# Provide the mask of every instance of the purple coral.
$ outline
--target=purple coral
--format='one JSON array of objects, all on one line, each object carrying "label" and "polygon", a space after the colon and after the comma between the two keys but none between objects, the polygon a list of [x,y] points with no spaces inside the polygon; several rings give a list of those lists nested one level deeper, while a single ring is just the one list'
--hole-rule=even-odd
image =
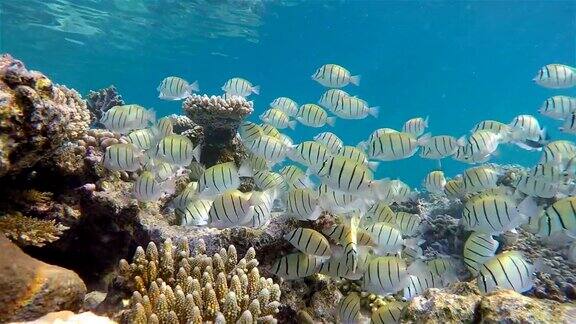
[{"label": "purple coral", "polygon": [[112,107],[125,104],[121,96],[113,85],[96,91],[90,91],[88,95],[87,104],[88,110],[91,112],[92,122],[96,122],[99,121],[103,114]]}]

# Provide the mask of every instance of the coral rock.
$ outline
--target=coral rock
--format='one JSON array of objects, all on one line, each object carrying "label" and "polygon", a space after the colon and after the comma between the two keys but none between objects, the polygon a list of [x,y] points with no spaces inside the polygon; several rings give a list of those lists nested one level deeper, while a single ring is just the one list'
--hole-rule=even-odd
[{"label": "coral rock", "polygon": [[99,121],[102,116],[106,111],[115,106],[124,105],[124,101],[121,95],[119,95],[116,88],[112,85],[109,87],[95,91],[90,91],[88,95],[87,103],[87,107],[90,112],[93,121]]},{"label": "coral rock", "polygon": [[32,320],[53,311],[68,310],[77,311],[82,305],[87,288],[77,274],[72,271],[56,266],[50,265],[37,260],[27,255],[2,235],[0,239],[0,288],[0,322],[22,320]]},{"label": "coral rock", "polygon": [[104,316],[99,316],[91,312],[87,312],[76,314],[70,311],[62,311],[50,313],[34,321],[25,323],[32,324],[41,324],[50,323],[69,324],[86,323],[95,324],[112,324],[117,323]]},{"label": "coral rock", "polygon": [[65,142],[78,139],[84,135],[90,123],[90,115],[85,103],[77,92],[53,83],[41,73],[27,70],[21,61],[13,59],[9,54],[5,54],[0,57],[0,134],[0,176],[16,172],[33,165]]},{"label": "coral rock", "polygon": [[57,223],[53,220],[42,220],[24,216],[18,212],[0,217],[0,233],[5,235],[22,246],[28,246],[26,245],[41,247],[48,243],[56,241],[68,227]]}]

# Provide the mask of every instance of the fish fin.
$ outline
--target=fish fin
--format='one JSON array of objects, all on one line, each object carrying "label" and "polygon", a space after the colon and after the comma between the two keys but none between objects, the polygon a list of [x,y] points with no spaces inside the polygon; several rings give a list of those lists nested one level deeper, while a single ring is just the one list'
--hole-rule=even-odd
[{"label": "fish fin", "polygon": [[462,147],[466,145],[466,136],[465,135],[461,136],[461,137],[457,139],[457,142],[458,146]]},{"label": "fish fin", "polygon": [[350,79],[350,83],[355,84],[353,85],[359,86],[361,80],[361,76],[359,75],[354,75],[356,76],[351,76]]},{"label": "fish fin", "polygon": [[369,114],[374,117],[377,118],[378,118],[379,114],[379,110],[381,108],[378,106],[374,106],[376,107],[371,107],[367,110],[369,110]]},{"label": "fish fin", "polygon": [[364,151],[366,151],[368,147],[368,145],[367,141],[363,141],[359,142],[356,146],[358,148]]},{"label": "fish fin", "polygon": [[293,130],[296,128],[297,124],[298,123],[294,120],[293,120],[289,122],[288,123],[288,127]]},{"label": "fish fin", "polygon": [[429,116],[426,116],[424,120],[424,124],[426,128],[427,127],[429,126]]},{"label": "fish fin", "polygon": [[251,221],[255,213],[255,206],[253,205],[249,207],[248,210],[244,216],[240,221],[240,224],[238,225],[244,225]]},{"label": "fish fin", "polygon": [[329,126],[334,127],[336,122],[336,117],[328,117],[326,122]]},{"label": "fish fin", "polygon": [[417,275],[422,274],[428,271],[428,268],[425,262],[417,259],[413,263],[408,266],[407,270],[409,274],[417,276]]},{"label": "fish fin", "polygon": [[366,164],[370,170],[371,169],[372,171],[376,171],[378,167],[380,164],[380,162],[372,161],[367,161]]},{"label": "fish fin", "polygon": [[322,212],[322,208],[320,206],[316,206],[312,212],[307,219],[310,220],[317,220],[320,216]]},{"label": "fish fin", "polygon": [[147,117],[149,121],[153,124],[157,123],[156,122],[156,113],[153,109],[149,109],[147,112]]},{"label": "fish fin", "polygon": [[418,141],[418,145],[421,146],[425,145],[430,141],[431,137],[431,133],[427,133],[423,135],[416,141]]},{"label": "fish fin", "polygon": [[252,89],[251,90],[254,94],[259,95],[260,93],[260,86],[252,86]]},{"label": "fish fin", "polygon": [[201,146],[199,145],[197,145],[193,150],[192,154],[195,160],[199,163],[200,163],[201,153]]},{"label": "fish fin", "polygon": [[518,206],[518,210],[520,214],[524,216],[527,219],[538,216],[539,215],[541,211],[537,203],[533,197],[529,196],[527,196]]},{"label": "fish fin", "polygon": [[239,177],[253,177],[254,173],[252,168],[247,160],[246,160],[244,161],[243,161],[238,170],[238,173]]},{"label": "fish fin", "polygon": [[198,81],[194,81],[193,83],[188,85],[188,90],[190,95],[194,92],[198,92],[200,90]]}]

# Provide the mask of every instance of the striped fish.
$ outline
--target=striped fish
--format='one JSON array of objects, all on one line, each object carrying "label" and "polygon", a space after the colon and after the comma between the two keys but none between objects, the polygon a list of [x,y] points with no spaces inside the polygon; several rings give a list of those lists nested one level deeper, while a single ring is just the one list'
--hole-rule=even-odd
[{"label": "striped fish", "polygon": [[152,128],[147,128],[143,129],[135,130],[129,133],[126,137],[128,141],[138,148],[142,150],[147,150],[153,147],[157,144],[158,137],[158,133],[156,129]]},{"label": "striped fish", "polygon": [[549,182],[563,182],[568,180],[570,176],[568,171],[563,170],[558,164],[551,162],[546,163],[542,163],[538,164],[532,168],[530,170],[527,174],[527,176]]},{"label": "striped fish", "polygon": [[465,205],[462,214],[462,218],[461,222],[466,230],[478,231],[488,234],[500,234],[506,232],[515,228],[523,223],[528,215],[523,215],[522,212],[528,207],[529,199],[520,207],[513,201],[512,197],[498,194],[486,194],[471,198]]},{"label": "striped fish", "polygon": [[339,89],[330,89],[323,93],[318,102],[318,104],[332,112],[334,112],[335,107],[340,104],[341,101],[350,96],[347,92]]},{"label": "striped fish", "polygon": [[159,119],[157,123],[157,127],[159,131],[162,136],[167,136],[173,134],[174,135],[172,118],[167,116]]},{"label": "striped fish", "polygon": [[176,173],[178,172],[178,168],[169,163],[158,160],[153,160],[153,163],[147,165],[146,170],[152,172],[156,176],[156,180],[162,182],[175,177]]},{"label": "striped fish", "polygon": [[372,293],[384,295],[393,294],[403,289],[406,285],[409,278],[409,274],[407,264],[402,258],[391,256],[373,258],[369,263],[362,279],[362,285],[365,290]]},{"label": "striped fish", "polygon": [[[408,245],[404,247],[401,253],[402,258],[406,260],[408,263],[412,263],[418,260],[422,259],[423,253],[423,251],[421,247],[417,244],[408,244]],[[420,244],[420,241],[416,242]]]},{"label": "striped fish", "polygon": [[371,320],[371,324],[391,324],[400,323],[404,309],[407,304],[406,302],[396,301],[389,301],[384,305],[379,307],[379,308],[372,312]]},{"label": "striped fish", "polygon": [[295,129],[296,125],[296,121],[291,121],[288,115],[282,111],[278,109],[273,108],[267,110],[262,114],[260,115],[260,119],[264,122],[270,125],[279,129],[284,129],[286,128]]},{"label": "striped fish", "polygon": [[240,126],[238,132],[244,143],[250,143],[252,142],[263,135],[264,135],[262,128],[257,124],[249,121],[244,121]]},{"label": "striped fish", "polygon": [[332,112],[339,117],[343,119],[356,120],[365,118],[369,115],[373,117],[378,118],[379,112],[379,107],[370,107],[366,101],[356,97],[346,96],[348,97],[343,97],[335,103],[337,104],[333,106]]},{"label": "striped fish", "polygon": [[288,153],[288,157],[292,160],[307,166],[311,168],[317,168],[327,159],[332,156],[331,151],[324,145],[318,142],[312,141],[305,141],[291,148]]},{"label": "striped fish", "polygon": [[372,158],[384,161],[390,161],[408,158],[414,155],[420,146],[427,145],[431,135],[427,134],[418,139],[415,138],[412,134],[401,132],[397,132],[395,133],[385,133],[380,135],[370,142],[368,144],[367,153],[369,158]]},{"label": "striped fish", "polygon": [[132,130],[146,128],[149,124],[155,122],[155,115],[154,111],[145,109],[144,107],[134,104],[129,105],[115,106],[106,111],[101,117],[100,122],[102,124],[110,131],[124,134]]},{"label": "striped fish", "polygon": [[365,228],[368,234],[376,241],[378,253],[380,255],[392,254],[396,254],[400,252],[404,243],[402,236],[402,232],[392,225],[387,223],[382,223],[378,222],[380,223],[375,223]]},{"label": "striped fish", "polygon": [[246,148],[253,154],[266,160],[270,164],[274,164],[283,160],[284,160],[288,151],[288,147],[278,138],[266,135],[262,135],[246,145]]},{"label": "striped fish", "polygon": [[437,276],[445,278],[447,276],[455,276],[455,268],[454,261],[448,256],[442,255],[438,256],[425,262],[428,269],[433,272]]},{"label": "striped fish", "polygon": [[511,121],[510,126],[514,135],[514,139],[520,141],[530,140],[533,141],[537,141],[545,137],[545,130],[541,129],[540,125],[538,121],[534,116],[530,115],[518,115]]},{"label": "striped fish", "polygon": [[288,135],[281,133],[280,133],[278,137],[287,147],[292,147],[294,144],[293,140]]},{"label": "striped fish", "polygon": [[277,128],[269,124],[263,123],[259,125],[261,127],[263,134],[269,136],[279,139],[281,134]]},{"label": "striped fish", "polygon": [[473,232],[465,242],[463,250],[463,259],[464,263],[473,276],[477,276],[480,268],[486,261],[494,256],[499,244],[491,235],[478,232]]},{"label": "striped fish", "polygon": [[274,172],[265,170],[261,171],[257,171],[253,173],[253,179],[255,184],[261,191],[265,191],[279,187],[284,181],[284,179],[281,174]]},{"label": "striped fish", "polygon": [[401,211],[396,212],[394,221],[390,224],[392,224],[401,231],[403,237],[408,237],[415,236],[419,233],[420,227],[422,220],[419,215]]},{"label": "striped fish", "polygon": [[251,194],[243,193],[236,189],[231,189],[215,197],[208,215],[209,217],[209,224],[211,227],[224,228],[235,226],[241,226],[247,223],[251,220],[254,213],[254,207],[251,200],[250,201]]},{"label": "striped fish", "polygon": [[144,156],[141,149],[136,148],[133,144],[125,144],[119,143],[121,144],[114,144],[107,147],[103,159],[103,166],[107,169],[113,171],[134,171],[138,170],[141,166],[141,160]]},{"label": "striped fish", "polygon": [[279,170],[280,173],[283,177],[287,184],[289,189],[306,188],[311,187],[312,184],[308,177],[303,170],[294,165],[288,165]]},{"label": "striped fish", "polygon": [[534,82],[539,85],[547,88],[556,89],[563,89],[572,87],[576,86],[576,72],[574,68],[566,65],[560,64],[549,64],[544,66],[539,70],[537,74],[533,79]]},{"label": "striped fish", "polygon": [[322,85],[326,87],[333,88],[341,88],[351,83],[358,86],[360,82],[360,76],[358,75],[352,76],[350,72],[342,66],[335,64],[325,64],[316,70],[316,72],[312,75],[312,79],[316,81]]},{"label": "striped fish", "polygon": [[378,199],[389,204],[394,202],[399,203],[405,202],[414,198],[416,193],[413,193],[408,185],[400,180],[382,180],[377,188],[377,195]]},{"label": "striped fish", "polygon": [[230,189],[237,189],[240,185],[240,174],[233,161],[224,163],[217,164],[205,170],[204,174],[199,178],[198,185],[199,194],[204,197],[221,194]]},{"label": "striped fish", "polygon": [[259,95],[260,90],[260,86],[254,86],[248,81],[242,78],[235,77],[229,80],[223,85],[221,89],[230,95],[235,95],[243,97],[246,97],[253,93]]},{"label": "striped fish", "polygon": [[493,168],[489,166],[479,166],[477,167],[470,168],[464,171],[462,180],[465,192],[470,193],[478,192],[497,187],[498,179],[500,175],[498,171]]},{"label": "striped fish", "polygon": [[188,166],[194,158],[198,161],[200,153],[200,146],[194,147],[193,143],[185,136],[173,134],[165,137],[157,144],[155,155],[159,159],[165,162],[178,166]]},{"label": "striped fish", "polygon": [[549,98],[545,100],[538,111],[543,115],[551,118],[559,120],[563,120],[569,118],[576,110],[576,98],[562,95],[558,95]]},{"label": "striped fish", "polygon": [[359,323],[361,318],[360,307],[360,295],[356,292],[349,292],[340,302],[338,306],[338,314],[340,322],[346,324],[354,324]]},{"label": "striped fish", "polygon": [[484,263],[480,268],[479,275],[477,279],[478,288],[483,293],[487,293],[499,289],[511,289],[521,293],[528,291],[533,287],[534,279],[534,266],[525,259],[521,252],[517,251],[506,251],[495,256]]},{"label": "striped fish", "polygon": [[336,135],[334,133],[328,132],[323,132],[318,134],[313,138],[314,140],[315,141],[325,145],[332,154],[337,154],[344,145],[343,141]]},{"label": "striped fish", "polygon": [[191,181],[198,181],[205,171],[205,166],[200,163],[196,161],[194,161],[189,164],[187,168],[188,170],[188,176]]},{"label": "striped fish", "polygon": [[371,169],[375,171],[380,163],[374,162],[369,162],[367,156],[365,152],[359,148],[354,146],[343,146],[336,155],[344,157],[354,161],[365,165]]},{"label": "striped fish", "polygon": [[281,110],[283,112],[290,117],[294,117],[297,115],[299,106],[298,105],[295,101],[289,98],[285,97],[278,97],[270,103],[270,107],[273,108]]},{"label": "striped fish", "polygon": [[199,92],[199,86],[197,81],[190,84],[185,80],[179,77],[171,76],[165,78],[159,85],[156,90],[160,92],[158,98],[168,100],[180,100],[184,99],[189,96],[194,92]]},{"label": "striped fish", "polygon": [[433,171],[428,174],[427,175],[424,180],[424,185],[427,191],[431,193],[438,194],[443,194],[444,192],[444,188],[446,184],[446,180],[443,171]]},{"label": "striped fish", "polygon": [[[344,245],[350,240],[349,237],[352,236],[352,230],[350,224],[342,224],[334,225],[329,228],[322,231],[323,235],[324,234],[339,244]],[[362,246],[374,247],[377,245],[376,241],[372,237],[369,232],[361,228],[357,228],[356,232],[357,238],[357,245]]]},{"label": "striped fish", "polygon": [[558,200],[545,210],[543,214],[540,216],[538,221],[539,225],[538,233],[540,237],[564,238],[565,234],[572,236],[576,235],[576,196],[571,196]]},{"label": "striped fish", "polygon": [[363,220],[364,224],[368,225],[370,224],[382,222],[391,223],[396,217],[395,213],[392,210],[387,202],[383,201],[379,201],[370,206],[364,215]]},{"label": "striped fish", "polygon": [[336,121],[336,117],[329,117],[326,111],[321,107],[315,104],[303,104],[299,109],[296,119],[304,125],[311,127],[322,127],[327,124],[333,127]]},{"label": "striped fish", "polygon": [[254,204],[254,214],[251,220],[248,224],[250,227],[257,228],[264,226],[269,223],[273,206],[274,201],[276,197],[274,189],[271,191],[253,191],[251,199]]},{"label": "striped fish", "polygon": [[457,139],[454,137],[446,135],[440,135],[438,136],[433,136],[426,144],[422,146],[420,153],[420,157],[428,159],[440,159],[454,155],[457,152],[458,148],[462,147],[467,143],[464,137]]},{"label": "striped fish", "polygon": [[299,250],[304,253],[321,257],[330,257],[331,253],[330,245],[327,239],[320,233],[312,229],[304,228],[300,227],[287,233],[284,237],[289,242],[295,247]]},{"label": "striped fish", "polygon": [[288,280],[298,279],[307,277],[317,273],[321,265],[321,260],[323,259],[314,256],[299,252],[296,253],[288,254],[276,260],[271,267],[271,273]]},{"label": "striped fish", "polygon": [[572,158],[576,157],[576,145],[571,141],[563,140],[559,140],[548,143],[544,148],[540,161],[540,163],[545,163],[552,162],[564,168],[566,168]]},{"label": "striped fish", "polygon": [[562,126],[558,128],[561,132],[569,134],[576,134],[576,114],[572,113],[564,122]]},{"label": "striped fish", "polygon": [[265,171],[271,169],[268,165],[268,163],[265,159],[261,157],[248,152],[245,162],[244,162],[251,170],[256,171]]},{"label": "striped fish", "polygon": [[463,181],[461,177],[458,177],[447,181],[445,186],[444,187],[444,192],[447,197],[452,198],[460,198],[464,196],[465,192],[464,185]]},{"label": "striped fish", "polygon": [[358,261],[358,266],[356,271],[352,271],[352,269],[349,269],[347,263],[349,262],[345,256],[339,257],[332,256],[331,258],[323,262],[319,270],[319,273],[329,276],[333,278],[345,278],[353,280],[357,280],[361,277],[365,270],[372,256],[366,248],[360,247],[360,253]]},{"label": "striped fish", "polygon": [[208,224],[209,217],[209,213],[212,207],[213,201],[209,199],[197,199],[193,200],[184,206],[175,209],[175,214],[178,220],[178,223],[183,226],[202,226]]},{"label": "striped fish", "polygon": [[497,149],[503,137],[502,135],[493,133],[493,132],[485,130],[480,130],[471,134],[471,136],[469,137],[465,146],[465,153],[464,157],[471,160],[472,162],[481,163],[487,161],[490,157]]},{"label": "striped fish", "polygon": [[524,175],[521,175],[515,182],[515,188],[519,191],[529,196],[543,198],[552,198],[559,194],[561,189],[560,183],[555,182],[551,182],[541,178]]},{"label": "striped fish", "polygon": [[363,207],[364,201],[361,197],[348,193],[333,189],[323,183],[318,187],[318,191],[321,203],[324,209],[333,213],[344,213],[351,212],[359,208]]},{"label": "striped fish", "polygon": [[159,183],[156,179],[155,175],[148,171],[144,171],[136,180],[133,185],[133,189],[132,191],[134,196],[138,201],[145,202],[149,202],[158,200],[163,194],[173,190],[173,183]]},{"label": "striped fish", "polygon": [[512,132],[512,128],[508,125],[498,121],[492,120],[485,120],[476,124],[472,130],[471,129],[471,133],[474,133],[481,130],[484,130],[493,132],[494,134],[498,134],[503,135],[508,134]]},{"label": "striped fish", "polygon": [[196,200],[198,193],[198,183],[199,182],[191,181],[186,186],[172,201],[172,205],[176,208],[182,208],[189,204],[191,202],[195,200]]},{"label": "striped fish", "polygon": [[297,189],[293,189],[288,192],[286,200],[286,213],[300,220],[316,220],[320,215],[322,210],[319,205],[319,198],[317,192],[309,188],[299,188]]},{"label": "striped fish", "polygon": [[317,174],[325,184],[329,186],[333,189],[352,194],[369,193],[376,189],[379,183],[374,181],[372,172],[369,168],[362,164],[357,163],[352,160],[339,156],[327,158],[318,170]]},{"label": "striped fish", "polygon": [[403,290],[403,297],[407,300],[411,300],[415,297],[423,294],[426,289],[433,288],[442,288],[445,286],[442,281],[439,275],[435,274],[433,271],[427,270],[429,271],[424,271],[415,275],[410,275],[408,279],[408,283]]},{"label": "striped fish", "polygon": [[403,126],[402,131],[403,132],[411,134],[417,137],[423,135],[425,131],[428,126],[428,117],[424,118],[420,117],[415,117],[417,118],[408,119]]}]

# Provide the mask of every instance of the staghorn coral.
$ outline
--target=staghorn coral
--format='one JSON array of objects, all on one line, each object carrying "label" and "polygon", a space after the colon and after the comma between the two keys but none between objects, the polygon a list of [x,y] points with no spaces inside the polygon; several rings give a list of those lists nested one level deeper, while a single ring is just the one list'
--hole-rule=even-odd
[{"label": "staghorn coral", "polygon": [[61,224],[57,224],[54,220],[42,220],[25,216],[20,213],[13,213],[0,217],[0,232],[20,246],[34,246],[41,247],[48,243],[56,241],[68,227]]},{"label": "staghorn coral", "polygon": [[88,95],[87,103],[87,107],[91,114],[92,122],[96,122],[99,121],[103,114],[105,112],[114,106],[124,105],[124,101],[121,96],[113,85],[96,91],[90,91]]},{"label": "staghorn coral", "polygon": [[209,96],[192,95],[185,100],[183,104],[183,108],[189,118],[195,123],[203,127],[202,156],[202,163],[209,166],[222,162],[234,161],[239,163],[243,156],[243,147],[236,137],[237,129],[245,118],[253,112],[253,103],[242,97],[235,96],[227,99],[217,96]]},{"label": "staghorn coral", "polygon": [[66,142],[75,140],[83,136],[88,128],[90,121],[90,115],[85,103],[77,92],[60,85],[53,84],[47,77],[38,72],[27,70],[22,62],[14,59],[9,54],[5,54],[0,57],[0,135],[0,176],[17,173],[23,169],[32,166]]},{"label": "staghorn coral", "polygon": [[231,245],[227,250],[223,248],[217,253],[210,257],[206,255],[206,246],[203,240],[199,241],[192,255],[187,241],[181,242],[178,247],[173,246],[172,241],[167,239],[160,250],[151,241],[145,250],[141,247],[137,248],[131,264],[122,258],[119,264],[120,277],[133,286],[134,291],[130,301],[130,310],[124,312],[122,321],[126,323],[199,323],[210,321],[221,323],[255,323],[253,322],[275,323],[274,315],[278,312],[280,296],[280,287],[269,279],[260,276],[254,248],[249,248],[244,258],[238,260],[235,247]]}]

